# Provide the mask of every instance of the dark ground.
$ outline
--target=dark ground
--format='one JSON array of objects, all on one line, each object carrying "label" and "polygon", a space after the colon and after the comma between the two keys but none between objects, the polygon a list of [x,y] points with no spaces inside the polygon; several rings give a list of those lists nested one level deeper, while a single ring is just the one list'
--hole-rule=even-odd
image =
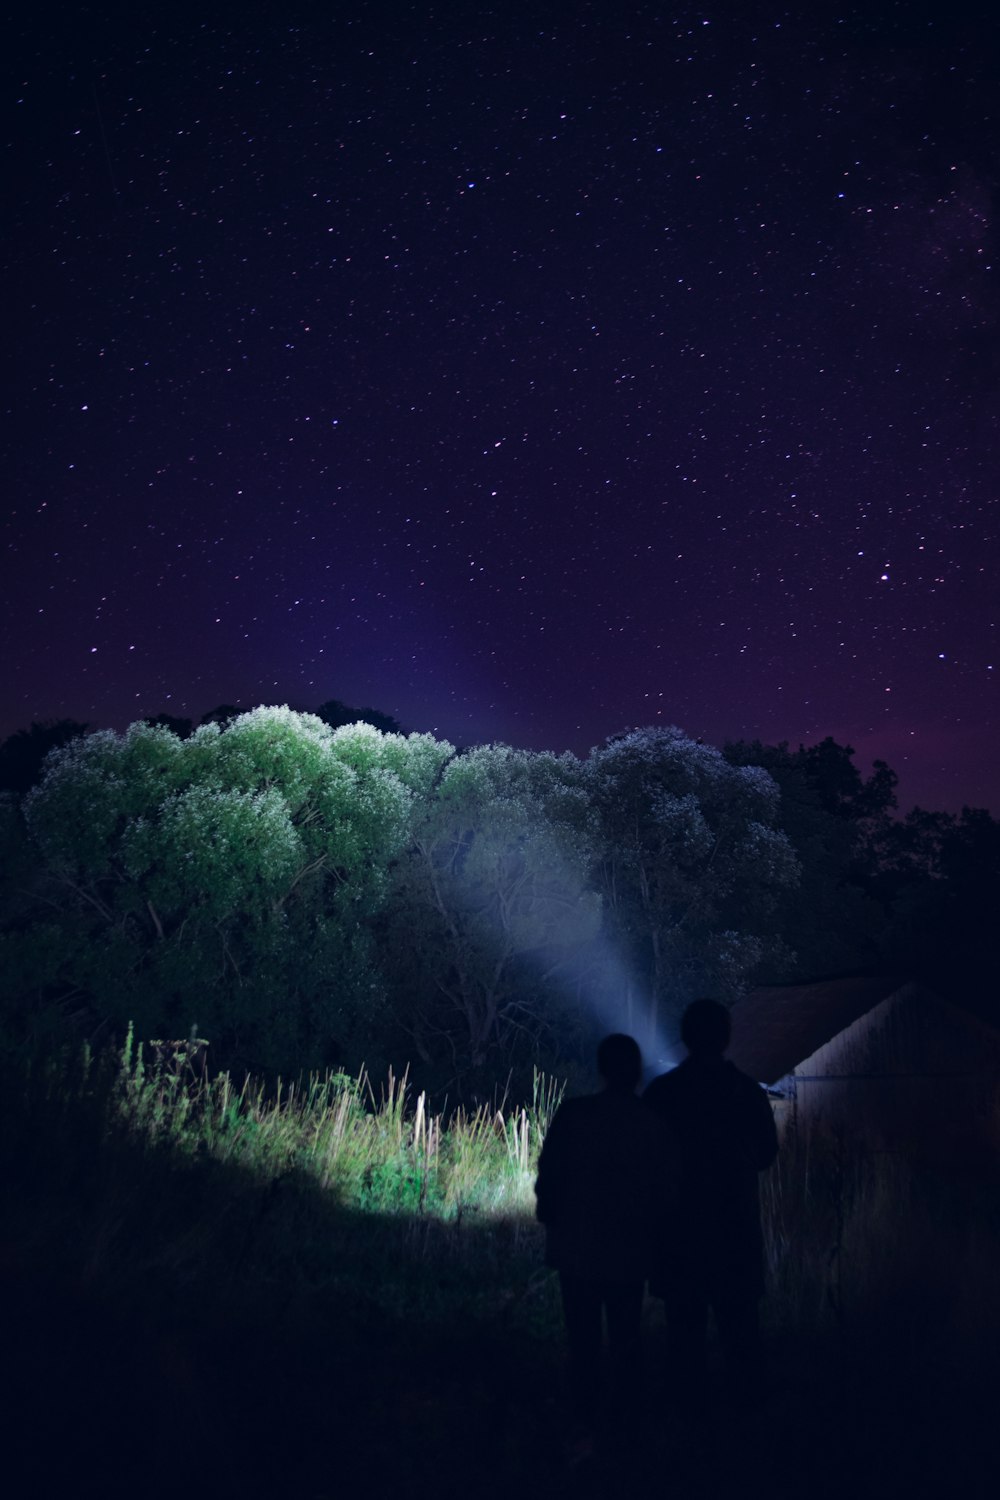
[{"label": "dark ground", "polygon": [[6,1375],[4,1462],[13,1494],[39,1496],[293,1495],[324,1500],[350,1493],[453,1496],[600,1494],[655,1489],[686,1496],[765,1495],[799,1490],[811,1496],[995,1495],[995,1369],[958,1372],[895,1362],[891,1348],[770,1345],[771,1381],[759,1414],[742,1418],[721,1404],[699,1429],[670,1412],[656,1373],[664,1331],[653,1321],[646,1344],[652,1371],[644,1410],[628,1434],[607,1434],[595,1459],[573,1469],[566,1461],[560,1362],[552,1343],[494,1326],[416,1330],[403,1321],[363,1322],[350,1313],[305,1327],[295,1308],[284,1336],[270,1320],[231,1322],[195,1295],[182,1299],[171,1322],[120,1316],[83,1289],[55,1289],[43,1279],[21,1278],[7,1289],[3,1319]]}]

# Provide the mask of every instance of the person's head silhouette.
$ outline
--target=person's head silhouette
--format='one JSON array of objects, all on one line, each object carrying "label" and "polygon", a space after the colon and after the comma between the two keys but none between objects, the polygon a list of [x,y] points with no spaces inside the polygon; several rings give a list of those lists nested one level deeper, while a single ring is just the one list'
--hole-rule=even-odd
[{"label": "person's head silhouette", "polygon": [[642,1061],[640,1048],[634,1038],[625,1034],[615,1033],[605,1037],[599,1045],[597,1053],[597,1069],[608,1089],[625,1092],[633,1092],[640,1082],[642,1071]]},{"label": "person's head silhouette", "polygon": [[729,1044],[731,1027],[729,1011],[720,1002],[707,998],[700,998],[689,1004],[683,1015],[681,1023],[681,1037],[690,1054],[699,1058],[717,1058],[722,1056]]}]

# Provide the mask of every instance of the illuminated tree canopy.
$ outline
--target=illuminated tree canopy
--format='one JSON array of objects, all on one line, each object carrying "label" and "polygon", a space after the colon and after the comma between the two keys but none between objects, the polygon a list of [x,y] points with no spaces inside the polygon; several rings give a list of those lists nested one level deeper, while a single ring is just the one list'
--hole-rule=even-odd
[{"label": "illuminated tree canopy", "polygon": [[[105,731],[73,741],[51,756],[44,779],[24,802],[27,837],[36,854],[35,895],[59,941],[51,943],[42,982],[64,1007],[80,1006],[119,1028],[133,1019],[140,1033],[185,1034],[193,1024],[243,1057],[271,1067],[293,1067],[314,1054],[318,1037],[348,1048],[362,1019],[368,1027],[383,998],[370,956],[370,919],[386,895],[388,867],[407,842],[414,806],[451,748],[417,735],[405,740],[362,724],[333,730],[312,716],[264,707],[239,717],[225,730],[210,722],[183,741],[166,728],[135,724],[123,736]],[[5,959],[21,978],[37,947],[35,922],[22,919],[5,935]]]},{"label": "illuminated tree canopy", "polygon": [[183,1036],[196,1024],[221,1063],[287,1071],[411,1058],[459,1092],[510,1068],[561,1064],[597,1025],[628,1024],[647,1037],[666,1037],[686,999],[702,991],[733,999],[753,981],[829,971],[836,962],[895,958],[918,926],[943,944],[954,921],[956,896],[993,857],[996,825],[984,814],[955,819],[918,813],[892,820],[892,773],[882,767],[864,783],[845,749],[829,741],[811,751],[737,744],[721,752],[672,729],[639,729],[612,739],[583,759],[493,745],[461,751],[429,735],[403,735],[363,722],[338,727],[287,708],[260,708],[183,733],[162,722],[74,736],[52,749],[32,790],[0,799],[3,852],[0,982],[7,997],[0,1040],[19,1047],[48,1029],[119,1035],[131,1020],[140,1036]]}]

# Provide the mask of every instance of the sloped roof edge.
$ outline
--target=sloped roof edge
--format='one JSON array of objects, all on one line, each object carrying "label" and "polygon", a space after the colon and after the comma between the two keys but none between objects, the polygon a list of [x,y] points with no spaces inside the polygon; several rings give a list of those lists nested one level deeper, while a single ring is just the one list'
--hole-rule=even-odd
[{"label": "sloped roof edge", "polygon": [[892,995],[906,988],[919,989],[907,976],[884,976],[864,974],[800,984],[757,987],[735,1005],[732,1012],[732,1034],[729,1057],[737,1066],[761,1083],[774,1085],[819,1048]]}]

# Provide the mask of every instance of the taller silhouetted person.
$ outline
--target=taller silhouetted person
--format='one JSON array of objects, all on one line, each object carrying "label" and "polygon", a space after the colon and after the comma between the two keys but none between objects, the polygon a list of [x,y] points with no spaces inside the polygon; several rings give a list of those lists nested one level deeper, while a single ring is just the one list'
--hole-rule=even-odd
[{"label": "taller silhouetted person", "polygon": [[[564,1101],[555,1114],[542,1148],[536,1185],[537,1217],[546,1227],[546,1263],[558,1270],[569,1350],[571,1386],[578,1429],[574,1443],[576,1457],[586,1455],[604,1418],[617,1419],[635,1408],[639,1378],[641,1314],[645,1281],[653,1265],[664,1215],[669,1211],[676,1156],[669,1133],[636,1096],[642,1068],[640,1049],[631,1036],[616,1034],[605,1037],[598,1048],[597,1067],[605,1086],[600,1093]],[[610,1368],[605,1382],[602,1370],[602,1317],[607,1323]]]},{"label": "taller silhouetted person", "polygon": [[695,1000],[683,1014],[681,1034],[689,1055],[677,1068],[657,1078],[647,1087],[643,1102],[670,1127],[680,1154],[680,1200],[659,1271],[651,1280],[651,1289],[665,1300],[674,1395],[683,1403],[699,1402],[703,1396],[708,1312],[712,1309],[737,1400],[751,1405],[760,1395],[759,1300],[764,1288],[758,1174],[774,1162],[779,1147],[771,1107],[762,1087],[724,1058],[731,1033],[727,1008],[712,999]]}]

